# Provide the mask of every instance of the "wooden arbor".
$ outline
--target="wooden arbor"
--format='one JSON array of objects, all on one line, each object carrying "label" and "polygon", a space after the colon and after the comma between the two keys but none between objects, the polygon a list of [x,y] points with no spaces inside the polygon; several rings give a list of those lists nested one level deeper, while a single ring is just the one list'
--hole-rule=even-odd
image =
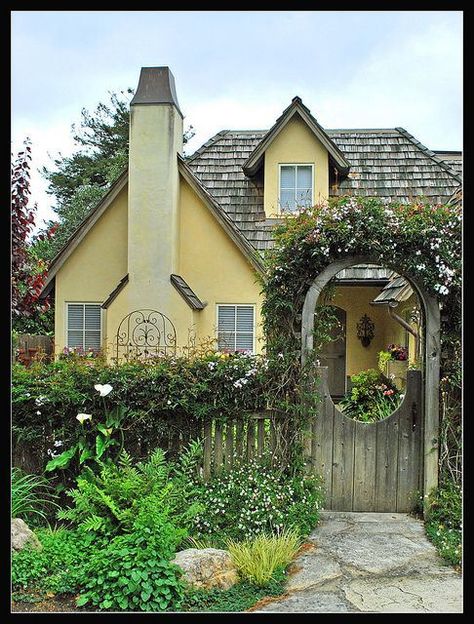
[{"label": "wooden arbor", "polygon": [[[423,494],[427,494],[430,490],[438,485],[438,469],[439,403],[440,339],[440,313],[438,301],[426,292],[423,287],[415,278],[405,275],[397,266],[388,266],[407,279],[417,294],[421,303],[425,331],[423,383],[422,395],[423,413],[422,423],[423,431],[422,444],[423,466]],[[304,366],[313,347],[314,315],[318,299],[324,286],[340,271],[354,265],[366,263],[380,264],[380,260],[364,256],[350,256],[330,264],[316,277],[307,292],[303,308],[301,337],[302,343],[301,358]]]}]

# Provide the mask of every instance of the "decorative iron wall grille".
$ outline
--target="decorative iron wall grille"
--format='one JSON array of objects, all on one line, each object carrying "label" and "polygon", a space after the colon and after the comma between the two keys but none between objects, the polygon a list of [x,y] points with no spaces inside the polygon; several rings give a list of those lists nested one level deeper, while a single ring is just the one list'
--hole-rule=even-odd
[{"label": "decorative iron wall grille", "polygon": [[175,326],[170,319],[159,311],[148,309],[134,310],[123,318],[119,325],[116,336],[116,354],[117,360],[139,359],[144,360],[176,353],[177,339]]}]

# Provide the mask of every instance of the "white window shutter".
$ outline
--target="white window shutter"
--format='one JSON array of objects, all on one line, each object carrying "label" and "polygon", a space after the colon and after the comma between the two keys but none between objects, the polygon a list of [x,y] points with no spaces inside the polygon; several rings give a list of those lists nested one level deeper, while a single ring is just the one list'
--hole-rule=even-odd
[{"label": "white window shutter", "polygon": [[68,304],[67,313],[67,346],[74,348],[81,348],[85,350],[91,348],[98,351],[101,347],[101,308],[100,304],[81,304]]}]

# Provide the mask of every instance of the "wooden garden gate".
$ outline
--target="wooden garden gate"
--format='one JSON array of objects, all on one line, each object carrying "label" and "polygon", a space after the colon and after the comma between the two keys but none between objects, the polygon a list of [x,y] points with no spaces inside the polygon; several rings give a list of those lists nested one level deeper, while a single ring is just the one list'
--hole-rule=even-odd
[{"label": "wooden garden gate", "polygon": [[332,510],[388,512],[407,512],[412,510],[416,503],[416,497],[422,489],[423,464],[422,459],[422,389],[421,370],[408,370],[406,393],[401,405],[386,419],[373,423],[356,421],[344,415],[333,402],[329,392],[327,380],[327,367],[316,367],[316,373],[320,383],[318,389],[322,397],[319,406],[319,412],[312,423],[311,440],[311,455],[313,470],[323,477],[326,493],[326,508]]},{"label": "wooden garden gate", "polygon": [[[440,315],[439,302],[423,288],[416,278],[406,275],[400,268],[387,262],[387,266],[406,278],[421,301],[424,330],[424,342],[422,351],[423,371],[408,371],[406,397],[399,409],[386,419],[375,424],[360,423],[344,417],[334,405],[327,390],[327,382],[323,383],[323,398],[320,415],[312,425],[311,435],[306,436],[307,454],[311,453],[312,464],[323,472],[328,491],[327,508],[356,511],[406,511],[414,506],[415,502],[412,498],[415,492],[423,496],[430,493],[438,485],[439,429]],[[301,338],[301,361],[304,367],[309,360],[313,347],[314,317],[318,299],[323,289],[339,271],[358,264],[378,264],[381,260],[365,256],[349,256],[332,263],[316,276],[305,297],[302,315]]]}]

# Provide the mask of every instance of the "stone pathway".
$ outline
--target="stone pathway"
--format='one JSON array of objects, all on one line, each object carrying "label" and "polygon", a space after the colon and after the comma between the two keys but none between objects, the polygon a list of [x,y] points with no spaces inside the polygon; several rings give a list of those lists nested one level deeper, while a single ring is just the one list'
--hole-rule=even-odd
[{"label": "stone pathway", "polygon": [[462,613],[462,576],[450,566],[445,564],[425,535],[423,522],[406,514],[396,513],[370,513],[322,512],[320,524],[309,537],[307,549],[295,560],[287,585],[287,592],[283,597],[254,610],[254,612],[290,612],[337,613],[341,612]]}]

